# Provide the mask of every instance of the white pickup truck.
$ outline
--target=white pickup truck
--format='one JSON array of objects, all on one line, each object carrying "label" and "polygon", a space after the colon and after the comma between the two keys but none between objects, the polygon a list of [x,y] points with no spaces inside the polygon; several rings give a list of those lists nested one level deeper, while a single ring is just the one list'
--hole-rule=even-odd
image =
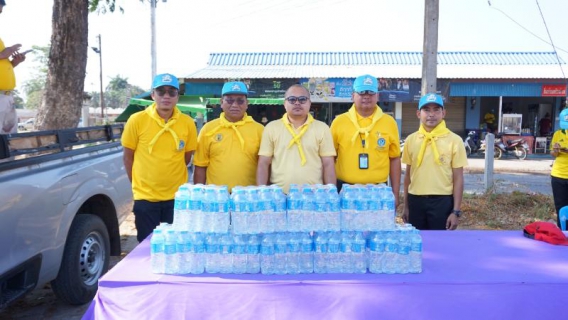
[{"label": "white pickup truck", "polygon": [[131,211],[132,196],[130,183],[123,166],[120,139],[123,128],[122,124],[106,126],[0,135],[0,309],[37,287],[50,282],[53,290],[59,298],[71,304],[83,304],[91,301],[98,287],[98,280],[108,269],[110,255],[121,255],[119,225]]}]

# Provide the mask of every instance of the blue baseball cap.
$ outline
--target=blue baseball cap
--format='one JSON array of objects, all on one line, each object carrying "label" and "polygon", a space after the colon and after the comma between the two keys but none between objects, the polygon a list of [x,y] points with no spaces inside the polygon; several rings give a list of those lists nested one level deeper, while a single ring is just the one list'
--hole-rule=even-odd
[{"label": "blue baseball cap", "polygon": [[379,92],[378,91],[378,82],[376,77],[369,75],[364,75],[357,77],[353,83],[353,88],[354,92],[371,91],[375,93]]},{"label": "blue baseball cap", "polygon": [[176,76],[173,75],[168,73],[164,73],[166,74],[160,74],[155,76],[153,80],[152,86],[152,90],[153,89],[163,86],[170,86],[175,88],[179,90],[179,82]]},{"label": "blue baseball cap", "polygon": [[437,94],[432,93],[424,95],[420,98],[418,108],[419,110],[426,105],[431,104],[431,103],[436,104],[443,108],[444,108],[444,104],[442,96],[441,96]]},{"label": "blue baseball cap", "polygon": [[559,119],[560,128],[565,130],[568,129],[568,109],[565,109],[560,112]]},{"label": "blue baseball cap", "polygon": [[223,85],[222,92],[222,96],[229,94],[241,94],[247,96],[248,96],[248,92],[247,87],[243,82],[228,82]]}]

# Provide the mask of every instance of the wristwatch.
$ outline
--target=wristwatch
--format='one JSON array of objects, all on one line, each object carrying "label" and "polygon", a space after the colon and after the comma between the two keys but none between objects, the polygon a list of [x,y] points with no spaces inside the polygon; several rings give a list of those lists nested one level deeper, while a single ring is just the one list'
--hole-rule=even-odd
[{"label": "wristwatch", "polygon": [[463,211],[459,210],[454,209],[450,212],[454,214],[459,218],[461,216],[462,212]]}]

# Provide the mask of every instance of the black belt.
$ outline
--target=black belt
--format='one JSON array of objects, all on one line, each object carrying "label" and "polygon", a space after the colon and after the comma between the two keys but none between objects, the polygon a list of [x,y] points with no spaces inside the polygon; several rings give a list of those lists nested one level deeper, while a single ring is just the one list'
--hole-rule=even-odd
[{"label": "black belt", "polygon": [[449,197],[453,197],[453,195],[419,195],[409,194],[410,196],[426,198],[438,198]]}]

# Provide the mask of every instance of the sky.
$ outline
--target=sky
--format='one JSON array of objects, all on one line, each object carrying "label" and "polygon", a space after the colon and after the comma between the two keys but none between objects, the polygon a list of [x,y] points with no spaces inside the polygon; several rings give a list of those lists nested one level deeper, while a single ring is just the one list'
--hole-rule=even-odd
[{"label": "sky", "polygon": [[[206,66],[210,53],[240,52],[423,51],[424,0],[210,0],[206,1],[186,0],[159,0],[156,11],[157,73],[169,72],[181,78]],[[439,18],[438,51],[528,51],[553,52],[545,23],[561,58],[568,63],[568,38],[562,14],[568,12],[568,0],[439,0]],[[111,78],[119,75],[128,79],[129,83],[148,89],[151,83],[151,43],[150,4],[148,0],[116,0],[125,13],[89,14],[89,47],[97,47],[99,33],[102,40],[103,84],[105,88]],[[44,46],[50,43],[53,0],[6,0],[7,4],[0,16],[0,36],[7,47],[20,42],[23,51],[35,45]],[[89,48],[84,91],[99,91],[99,55]],[[16,68],[17,89],[21,89],[24,82],[33,77],[36,66],[31,55],[28,60]]]}]

